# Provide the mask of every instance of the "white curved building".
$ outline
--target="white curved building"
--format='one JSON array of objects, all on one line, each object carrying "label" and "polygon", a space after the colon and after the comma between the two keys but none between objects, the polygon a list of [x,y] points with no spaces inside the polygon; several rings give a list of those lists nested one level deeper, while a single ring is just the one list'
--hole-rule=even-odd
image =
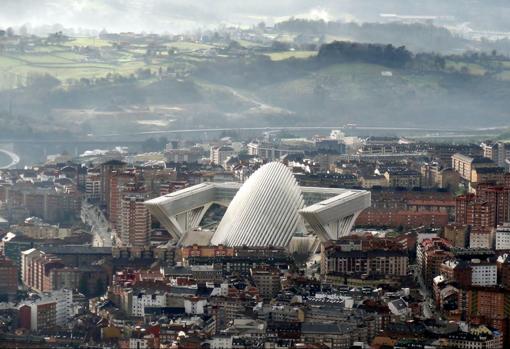
[{"label": "white curved building", "polygon": [[202,218],[212,204],[218,204],[228,208],[211,240],[213,245],[242,246],[266,246],[289,247],[292,237],[296,234],[303,236],[311,232],[321,241],[335,240],[349,234],[359,213],[370,206],[370,192],[362,190],[352,190],[332,188],[299,187],[291,171],[284,164],[272,162],[261,167],[242,185],[238,183],[204,183],[144,202],[152,215],[173,235],[174,239],[181,241],[186,234],[199,227]]},{"label": "white curved building", "polygon": [[287,246],[299,226],[303,233],[305,229],[298,211],[304,207],[303,196],[295,178],[288,168],[281,163],[272,162],[263,166],[250,177],[240,189],[230,204],[213,237],[211,243],[215,245],[221,244],[229,246],[239,246],[243,245],[252,246]]}]

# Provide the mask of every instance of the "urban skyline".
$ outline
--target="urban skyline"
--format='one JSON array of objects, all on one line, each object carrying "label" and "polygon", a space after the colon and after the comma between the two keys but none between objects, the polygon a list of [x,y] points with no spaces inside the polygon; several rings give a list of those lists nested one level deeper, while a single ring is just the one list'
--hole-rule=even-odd
[{"label": "urban skyline", "polygon": [[508,26],[509,6],[500,1],[492,3],[427,0],[416,4],[397,1],[312,1],[260,2],[153,0],[31,1],[6,1],[0,14],[0,348],[121,349],[504,349],[510,347],[510,32]]}]

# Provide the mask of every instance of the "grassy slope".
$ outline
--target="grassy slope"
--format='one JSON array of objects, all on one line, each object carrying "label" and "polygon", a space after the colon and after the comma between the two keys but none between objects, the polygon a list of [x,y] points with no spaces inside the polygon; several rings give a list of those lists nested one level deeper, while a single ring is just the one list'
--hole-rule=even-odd
[{"label": "grassy slope", "polygon": [[[300,113],[303,121],[320,120],[324,123],[369,122],[375,125],[385,126],[395,123],[408,126],[431,124],[444,125],[448,127],[461,127],[480,126],[484,123],[502,125],[508,124],[506,98],[486,92],[497,90],[503,95],[510,89],[509,85],[485,79],[471,78],[464,81],[452,74],[427,73],[405,70],[397,70],[372,64],[346,63],[335,65],[303,75],[291,80],[260,87],[256,92],[259,98],[270,104],[293,110]],[[382,71],[392,71],[392,77],[382,76]]]},{"label": "grassy slope", "polygon": [[316,56],[318,52],[314,51],[288,51],[284,52],[277,52],[269,53],[266,55],[270,57],[272,61],[278,61],[293,58],[300,59],[304,59]]},{"label": "grassy slope", "polygon": [[[172,58],[168,57],[153,58],[150,63],[144,62],[143,57],[147,47],[134,45],[127,50],[123,51],[110,50],[108,57],[103,59],[89,58],[85,53],[77,52],[73,49],[77,47],[106,48],[112,46],[111,42],[95,38],[77,38],[58,45],[37,47],[32,51],[21,54],[10,54],[0,55],[0,89],[12,86],[11,77],[5,79],[6,75],[13,76],[23,81],[29,74],[50,74],[64,82],[69,79],[94,78],[104,77],[109,73],[125,75],[129,75],[142,68],[158,69],[172,65]],[[165,46],[178,50],[178,56],[189,61],[200,61],[200,57],[193,57],[194,52],[206,50],[215,46],[191,42],[173,42]]]}]

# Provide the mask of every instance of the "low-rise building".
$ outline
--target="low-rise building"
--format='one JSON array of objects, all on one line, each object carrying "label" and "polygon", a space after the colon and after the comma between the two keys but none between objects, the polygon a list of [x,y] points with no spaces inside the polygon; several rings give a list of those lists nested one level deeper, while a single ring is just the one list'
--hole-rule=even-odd
[{"label": "low-rise building", "polygon": [[134,316],[143,317],[145,314],[145,309],[153,307],[162,307],[166,306],[166,294],[159,292],[150,292],[142,290],[138,291],[134,290],[128,293],[129,301],[128,299],[128,304],[130,303],[131,307],[128,310],[129,314]]},{"label": "low-rise building", "polygon": [[222,145],[223,146],[211,147],[210,152],[210,159],[211,163],[216,165],[223,166],[225,162],[229,157],[234,156],[237,154],[235,150],[231,147],[230,146]]},{"label": "low-rise building", "polygon": [[410,188],[421,187],[421,174],[418,172],[413,170],[398,168],[388,168],[384,175],[387,180],[389,187],[395,187]]},{"label": "low-rise building", "polygon": [[379,187],[386,187],[388,186],[388,182],[387,178],[383,175],[366,175],[361,177],[361,184],[363,188],[372,189],[370,188]]}]

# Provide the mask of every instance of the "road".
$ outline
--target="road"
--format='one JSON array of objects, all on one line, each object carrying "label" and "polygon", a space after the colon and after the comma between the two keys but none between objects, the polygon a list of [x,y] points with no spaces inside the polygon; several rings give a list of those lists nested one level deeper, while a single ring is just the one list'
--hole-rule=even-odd
[{"label": "road", "polygon": [[84,201],[82,204],[81,217],[82,222],[90,226],[91,226],[91,233],[93,236],[93,247],[112,247],[112,235],[109,223],[99,208]]},{"label": "road", "polygon": [[4,149],[0,149],[0,151],[11,158],[11,162],[7,165],[2,167],[0,167],[0,169],[7,169],[16,166],[20,161],[20,159],[18,155],[14,153]]},{"label": "road", "polygon": [[254,110],[258,110],[267,113],[271,112],[277,114],[284,114],[291,115],[296,114],[288,109],[284,109],[279,107],[266,104],[257,100],[250,96],[245,95],[234,89],[230,87],[227,87],[230,93],[242,101],[250,103],[255,106],[250,109]]},{"label": "road", "polygon": [[347,128],[344,126],[337,126],[304,126],[258,127],[224,128],[185,129],[175,130],[161,130],[137,132],[123,134],[117,133],[94,135],[92,137],[101,138],[107,137],[126,136],[146,135],[167,134],[212,132],[233,131],[266,131],[277,130],[300,131],[304,131],[341,129],[362,130],[385,131],[409,131],[424,132],[447,133],[466,133],[467,131],[471,131],[475,132],[477,130],[456,129],[458,130],[448,129],[440,129],[411,127],[381,127],[359,126]]},{"label": "road", "polygon": [[426,287],[422,276],[416,265],[409,268],[412,270],[415,277],[419,284],[419,291],[424,300],[425,301],[421,303],[423,316],[428,319],[434,318],[437,320],[441,319],[440,315],[436,312],[434,301],[432,296],[430,292]]}]

